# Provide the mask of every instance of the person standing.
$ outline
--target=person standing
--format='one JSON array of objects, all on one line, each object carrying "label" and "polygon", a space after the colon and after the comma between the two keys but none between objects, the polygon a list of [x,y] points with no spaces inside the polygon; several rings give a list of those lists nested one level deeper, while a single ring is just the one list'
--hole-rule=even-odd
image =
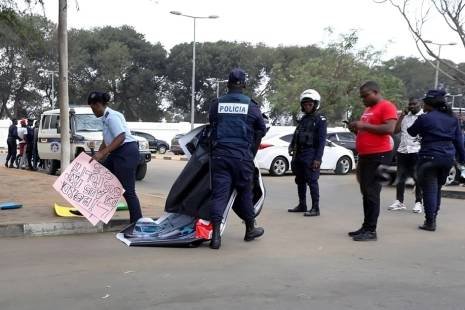
[{"label": "person standing", "polygon": [[27,120],[22,118],[21,123],[20,121],[21,126],[18,130],[18,135],[20,140],[19,144],[20,152],[19,151],[20,157],[21,155],[19,164],[17,168],[25,169],[25,167],[27,160],[27,154],[26,150],[27,146]]},{"label": "person standing", "polygon": [[236,68],[230,72],[228,80],[228,93],[214,101],[211,105],[209,111],[209,118],[212,130],[211,172],[212,176],[212,194],[210,210],[210,219],[213,229],[210,248],[219,249],[221,245],[221,225],[226,207],[233,189],[237,191],[236,201],[238,201],[234,210],[245,223],[246,229],[244,240],[251,241],[263,235],[265,230],[260,227],[255,227],[255,215],[253,205],[252,185],[254,173],[254,166],[253,162],[255,145],[260,143],[261,139],[265,133],[266,129],[262,115],[258,106],[251,98],[242,93],[246,86],[245,82],[246,74],[242,69]]},{"label": "person standing", "polygon": [[364,220],[361,228],[355,231],[349,232],[348,235],[352,237],[354,241],[373,241],[377,240],[376,228],[380,210],[380,201],[381,185],[377,179],[376,172],[381,164],[388,161],[391,156],[393,145],[391,136],[395,129],[397,118],[397,110],[395,105],[382,97],[378,84],[373,81],[369,81],[360,86],[360,95],[366,108],[361,117],[360,121],[350,122],[349,129],[357,134],[356,139],[356,148],[359,155],[359,159],[357,167],[357,178],[359,182],[362,195],[364,215]]},{"label": "person standing", "polygon": [[113,173],[121,183],[125,191],[123,195],[127,203],[130,215],[130,222],[134,223],[142,217],[140,203],[135,190],[136,172],[139,156],[139,150],[137,141],[132,135],[127,126],[124,116],[120,113],[109,108],[110,95],[108,93],[95,91],[90,93],[88,98],[88,102],[94,114],[102,120],[103,124],[103,141],[98,151],[93,155],[93,159],[99,161],[103,161],[103,165]]},{"label": "person standing", "polygon": [[12,119],[12,123],[9,127],[7,140],[8,152],[6,159],[5,167],[13,168],[16,159],[17,151],[17,140],[19,139],[17,126],[18,122],[16,119]]},{"label": "person standing", "polygon": [[[405,210],[406,208],[404,202],[405,183],[408,177],[412,177],[416,181],[416,175],[415,170],[418,160],[418,153],[420,149],[420,141],[419,137],[413,137],[408,134],[407,130],[423,112],[420,100],[410,97],[407,109],[402,113],[396,125],[395,134],[401,132],[401,140],[396,155],[397,159],[396,200],[393,204],[388,207],[388,210]],[[415,183],[415,204],[413,208],[413,213],[422,213],[422,193],[419,185]]]},{"label": "person standing", "polygon": [[419,160],[417,169],[418,181],[423,191],[425,215],[425,223],[418,227],[422,230],[431,231],[436,231],[436,221],[441,202],[441,188],[445,183],[450,170],[456,159],[462,166],[462,170],[465,163],[465,152],[462,131],[459,122],[446,102],[445,98],[446,94],[443,90],[429,90],[424,99],[423,98],[425,114],[419,117],[407,131],[412,136],[420,135],[421,139],[421,147],[419,153]]},{"label": "person standing", "polygon": [[26,145],[26,153],[28,165],[28,169],[31,170],[35,170],[32,163],[34,144],[34,132],[33,123],[34,123],[33,119],[28,119],[27,124]]},{"label": "person standing", "polygon": [[[326,146],[327,125],[326,118],[317,112],[320,106],[321,96],[316,90],[310,89],[306,89],[300,96],[301,111],[305,113],[298,125],[295,131],[291,142],[289,146],[289,154],[292,158],[291,166],[292,170],[295,175],[295,182],[297,185],[299,204],[294,208],[288,210],[288,212],[304,212],[304,216],[320,216],[319,195],[319,186],[318,181],[320,174],[320,168],[325,146]],[[307,187],[309,185],[312,202],[311,210],[307,211],[306,197]]]}]

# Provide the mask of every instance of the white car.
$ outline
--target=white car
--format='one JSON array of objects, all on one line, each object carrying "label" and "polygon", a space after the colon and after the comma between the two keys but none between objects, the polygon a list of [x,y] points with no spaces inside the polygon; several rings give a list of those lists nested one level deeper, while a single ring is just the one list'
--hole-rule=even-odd
[{"label": "white car", "polygon": [[[262,140],[255,159],[259,168],[277,176],[284,175],[287,171],[291,169],[290,165],[292,158],[288,153],[288,148],[292,138],[294,130],[288,130],[285,132],[276,132],[267,134]],[[352,151],[343,147],[337,145],[328,140],[327,140],[321,165],[321,170],[329,170],[340,175],[344,175],[355,169],[355,163],[354,156]]]}]

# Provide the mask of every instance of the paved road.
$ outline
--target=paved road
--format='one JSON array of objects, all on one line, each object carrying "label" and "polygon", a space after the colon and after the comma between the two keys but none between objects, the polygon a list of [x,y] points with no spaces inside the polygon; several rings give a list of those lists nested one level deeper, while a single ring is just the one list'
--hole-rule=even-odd
[{"label": "paved road", "polygon": [[[379,242],[355,243],[345,235],[348,230],[359,227],[361,215],[360,199],[353,176],[324,175],[321,179],[322,201],[322,217],[310,219],[284,211],[297,202],[292,177],[265,177],[267,196],[266,206],[258,221],[267,229],[264,239],[249,243],[242,242],[243,226],[233,215],[223,238],[224,244],[220,251],[212,251],[205,246],[194,249],[154,248],[129,248],[116,240],[113,234],[103,234],[57,237],[0,239],[0,310],[39,309],[222,309],[411,309],[465,309],[465,228],[463,221],[465,210],[462,201],[445,199],[437,233],[417,231],[416,226],[422,218],[409,212],[397,213],[382,212],[379,233]],[[168,189],[184,163],[165,161],[154,161],[151,165],[149,178],[138,184],[138,190],[159,193]],[[394,194],[393,189],[389,188],[383,191],[383,204],[389,204]],[[407,202],[413,203],[413,194]]]}]

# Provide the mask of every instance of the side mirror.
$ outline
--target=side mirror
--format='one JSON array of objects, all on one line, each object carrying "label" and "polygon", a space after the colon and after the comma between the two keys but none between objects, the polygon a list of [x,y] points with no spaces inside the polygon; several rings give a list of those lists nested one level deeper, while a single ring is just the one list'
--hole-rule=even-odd
[{"label": "side mirror", "polygon": [[331,141],[327,141],[326,144],[326,146],[331,147],[335,147],[335,144]]}]

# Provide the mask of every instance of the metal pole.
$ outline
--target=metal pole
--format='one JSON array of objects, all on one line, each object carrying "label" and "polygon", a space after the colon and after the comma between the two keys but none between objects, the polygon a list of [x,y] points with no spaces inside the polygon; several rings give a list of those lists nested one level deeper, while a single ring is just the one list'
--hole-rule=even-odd
[{"label": "metal pole", "polygon": [[191,130],[194,129],[194,125],[195,103],[195,52],[196,38],[195,33],[196,35],[196,18],[193,18],[194,24],[194,32],[193,47],[193,51],[192,70],[192,92],[191,97],[192,95],[191,102]]},{"label": "metal pole", "polygon": [[55,98],[54,81],[54,73],[52,70],[51,74],[51,78],[52,82],[51,89],[52,94],[51,95],[52,102],[51,103],[51,108],[54,109],[55,105]]},{"label": "metal pole", "polygon": [[61,173],[66,169],[70,162],[70,134],[69,111],[68,82],[68,47],[67,24],[67,0],[59,0],[59,14],[58,33],[59,67],[59,78],[58,101],[60,110],[61,148]]},{"label": "metal pole", "polygon": [[437,89],[438,85],[438,80],[439,70],[440,60],[439,62],[441,51],[441,45],[439,45],[438,57],[436,65],[435,80],[434,89]]}]

